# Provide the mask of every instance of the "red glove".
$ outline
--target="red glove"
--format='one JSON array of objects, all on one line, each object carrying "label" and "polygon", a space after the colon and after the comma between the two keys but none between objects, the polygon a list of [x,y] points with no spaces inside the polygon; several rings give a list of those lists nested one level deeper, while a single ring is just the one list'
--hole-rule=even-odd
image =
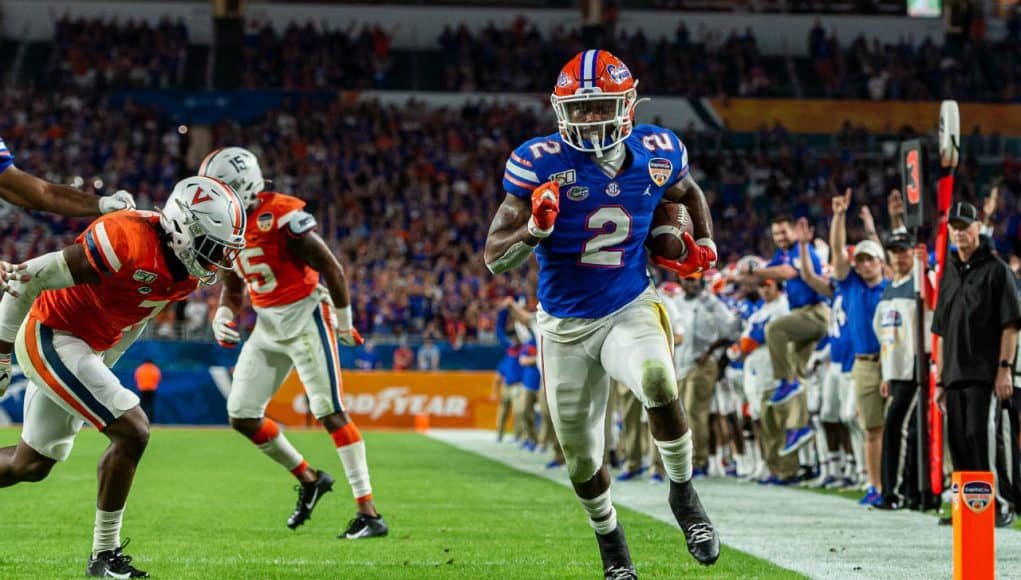
[{"label": "red glove", "polygon": [[716,248],[712,241],[707,238],[696,242],[692,236],[686,232],[681,235],[686,249],[686,254],[683,260],[670,260],[657,256],[653,256],[653,262],[658,266],[674,272],[681,278],[689,277],[703,272],[713,267],[717,259]]},{"label": "red glove", "polygon": [[532,193],[532,215],[528,223],[528,233],[538,238],[546,238],[552,233],[556,218],[559,212],[559,182],[551,181],[538,186]]}]

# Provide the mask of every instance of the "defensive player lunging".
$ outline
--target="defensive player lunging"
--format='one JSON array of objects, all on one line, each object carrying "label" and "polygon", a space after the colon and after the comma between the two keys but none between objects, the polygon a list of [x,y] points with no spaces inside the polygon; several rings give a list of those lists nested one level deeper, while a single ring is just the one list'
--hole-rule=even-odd
[{"label": "defensive player lunging", "polygon": [[[193,177],[177,183],[162,213],[120,211],[94,221],[73,245],[26,262],[32,280],[12,284],[19,297],[7,294],[0,303],[0,352],[8,356],[15,347],[18,360],[29,383],[24,399],[24,421],[19,444],[0,449],[0,487],[45,479],[56,462],[68,458],[77,432],[88,422],[111,440],[98,465],[98,493],[92,553],[87,566],[87,576],[124,578],[149,576],[131,565],[131,558],[123,553],[120,532],[125,503],[149,436],[148,421],[135,394],[123,387],[110,368],[141,333],[146,323],[172,302],[183,300],[203,281],[213,282],[219,269],[229,268],[244,243],[245,216],[240,200],[228,187],[213,179]],[[5,392],[11,379],[0,377],[0,396]]]},{"label": "defensive player lunging", "polygon": [[[258,446],[261,451],[293,474],[299,480],[297,505],[287,524],[292,530],[304,524],[323,495],[332,490],[333,478],[326,472],[311,468],[272,420],[264,417],[266,406],[293,366],[296,370],[309,398],[310,409],[333,438],[359,511],[340,537],[355,539],[388,535],[388,527],[374,506],[363,438],[343,407],[340,361],[337,342],[351,347],[363,342],[353,324],[347,281],[340,264],[315,229],[316,219],[304,211],[304,202],[292,196],[264,191],[265,183],[256,155],[243,148],[233,147],[213,151],[203,162],[198,173],[222,180],[239,192],[253,225],[246,234],[247,245],[238,258],[237,271],[244,280],[229,272],[224,278],[220,304],[213,321],[214,336],[223,346],[234,347],[241,341],[234,320],[241,309],[243,288],[245,283],[258,318],[254,332],[241,349],[227,403],[231,426]],[[329,291],[318,286],[321,274]]]},{"label": "defensive player lunging", "polygon": [[589,50],[576,55],[560,72],[551,100],[558,120],[558,133],[529,140],[514,151],[507,162],[503,184],[507,194],[492,223],[485,249],[486,264],[496,274],[522,264],[535,251],[539,266],[540,363],[555,428],[567,460],[570,479],[596,533],[606,578],[636,578],[624,534],[611,502],[609,473],[603,464],[604,442],[603,425],[611,378],[631,387],[648,412],[651,430],[670,480],[669,504],[685,536],[689,551],[701,564],[713,564],[719,556],[719,540],[690,480],[692,471],[692,441],[685,413],[678,399],[672,351],[672,333],[660,299],[647,274],[646,240],[655,208],[662,198],[687,205],[698,241],[685,233],[686,256],[671,266],[682,275],[706,270],[717,258],[705,195],[690,176],[685,147],[671,130],[651,125],[633,126],[637,83],[624,63],[606,51]]}]

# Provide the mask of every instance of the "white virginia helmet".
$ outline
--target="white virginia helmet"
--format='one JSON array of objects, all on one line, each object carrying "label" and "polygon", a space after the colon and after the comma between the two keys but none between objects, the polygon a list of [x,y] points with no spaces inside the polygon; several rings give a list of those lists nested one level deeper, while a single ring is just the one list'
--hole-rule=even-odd
[{"label": "white virginia helmet", "polygon": [[228,147],[215,150],[206,156],[199,168],[198,175],[217,179],[227,184],[239,195],[243,202],[246,210],[250,209],[256,204],[256,195],[264,190],[266,184],[257,157],[249,150],[239,147]]},{"label": "white virginia helmet", "polygon": [[191,274],[207,284],[212,284],[219,269],[232,269],[234,261],[245,245],[246,213],[238,196],[231,188],[219,180],[200,176],[185,178],[176,184],[160,214],[162,227],[170,236],[172,249]]}]

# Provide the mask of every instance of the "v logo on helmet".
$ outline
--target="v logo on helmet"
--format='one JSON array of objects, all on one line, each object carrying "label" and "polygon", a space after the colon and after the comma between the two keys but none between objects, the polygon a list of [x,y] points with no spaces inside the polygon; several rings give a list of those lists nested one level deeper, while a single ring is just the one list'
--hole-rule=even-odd
[{"label": "v logo on helmet", "polygon": [[194,197],[193,195],[192,205],[197,205],[204,202],[211,201],[213,198],[209,195],[205,193],[202,187],[198,187],[195,192]]}]

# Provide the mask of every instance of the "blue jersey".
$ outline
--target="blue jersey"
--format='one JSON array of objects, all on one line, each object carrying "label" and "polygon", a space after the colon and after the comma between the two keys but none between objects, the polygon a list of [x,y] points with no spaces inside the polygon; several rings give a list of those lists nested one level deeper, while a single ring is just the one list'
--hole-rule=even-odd
[{"label": "blue jersey", "polygon": [[505,355],[498,365],[497,371],[501,376],[506,385],[511,385],[521,382],[522,378],[522,367],[520,363],[521,346],[510,338],[506,332],[507,323],[509,318],[509,311],[505,308],[498,312],[495,331],[498,340],[505,350]]},{"label": "blue jersey", "polygon": [[[521,364],[522,372],[521,381],[525,389],[532,391],[538,391],[541,385],[541,377],[539,367],[535,364],[527,365]],[[522,345],[520,352],[520,357],[536,357],[537,351],[537,346],[535,340],[533,339]]]},{"label": "blue jersey", "polygon": [[8,149],[2,138],[0,138],[0,173],[4,172],[9,167],[13,164],[15,156]]},{"label": "blue jersey", "polygon": [[[822,297],[803,281],[799,276],[785,282],[785,288],[791,310],[816,304],[822,301]],[[800,255],[799,244],[794,244],[790,250],[778,249],[767,266],[789,265],[797,269]],[[819,276],[822,271],[822,265],[813,247],[808,245],[809,259],[814,272]]]},{"label": "blue jersey", "polygon": [[535,251],[539,266],[538,299],[544,311],[556,317],[601,318],[627,305],[649,286],[645,240],[648,234],[654,210],[666,190],[685,177],[689,171],[685,147],[671,130],[651,125],[638,125],[624,142],[630,154],[621,171],[614,177],[607,176],[591,157],[570,147],[556,134],[530,140],[516,149],[507,162],[502,186],[509,194],[529,200],[533,189],[553,179],[560,183],[560,211],[552,235],[540,242]]},{"label": "blue jersey", "polygon": [[833,284],[834,290],[831,306],[831,317],[829,331],[830,359],[833,364],[839,364],[843,372],[850,372],[854,362],[854,352],[848,327],[848,318],[846,310],[846,290],[839,284]]},{"label": "blue jersey", "polygon": [[838,286],[844,289],[845,303],[844,307],[848,314],[848,332],[855,355],[876,354],[880,353],[880,345],[874,330],[872,322],[880,299],[885,289],[889,284],[889,280],[885,278],[874,286],[870,287],[852,268],[845,279],[838,282]]}]

